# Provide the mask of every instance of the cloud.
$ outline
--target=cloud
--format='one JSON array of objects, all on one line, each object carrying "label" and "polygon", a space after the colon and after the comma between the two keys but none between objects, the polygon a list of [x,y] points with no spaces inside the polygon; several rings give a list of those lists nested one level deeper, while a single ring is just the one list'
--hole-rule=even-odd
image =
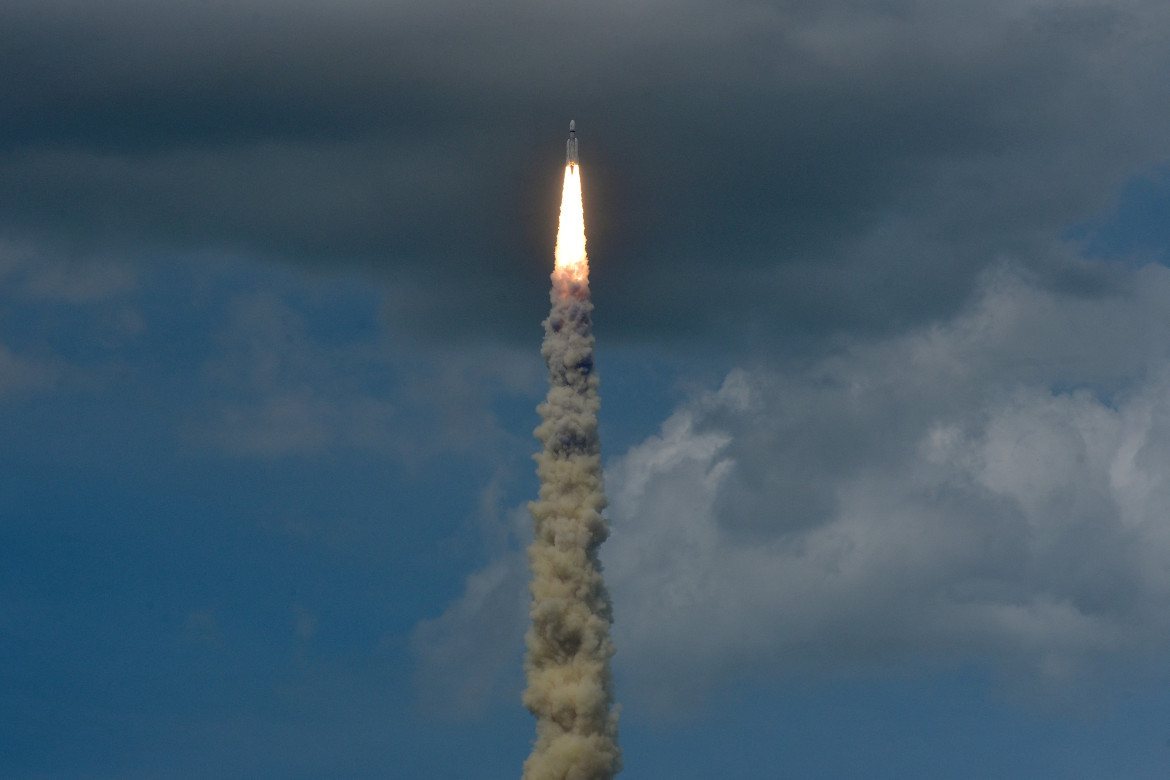
[{"label": "cloud", "polygon": [[[512,438],[498,425],[490,406],[504,396],[530,392],[538,380],[538,357],[502,347],[416,351],[401,348],[380,325],[354,333],[330,321],[330,307],[339,305],[303,289],[236,294],[222,314],[213,351],[203,365],[202,378],[209,397],[189,422],[190,437],[231,456],[269,458],[311,455],[330,450],[356,448],[385,453],[413,468],[429,458],[457,454],[490,460]],[[372,301],[346,302],[345,307],[369,306]]]},{"label": "cloud", "polygon": [[[1170,328],[1170,270],[1151,265],[1115,276],[1111,295],[1088,297],[1045,289],[1011,266],[986,274],[973,304],[953,319],[896,337],[856,343],[818,361],[732,371],[718,390],[690,400],[666,420],[660,432],[607,463],[606,476],[612,536],[601,551],[615,611],[616,664],[625,700],[673,713],[727,680],[901,668],[940,669],[971,663],[991,669],[1011,692],[1063,706],[1086,702],[1085,692],[1112,689],[1156,668],[1170,635],[1170,577],[1164,563],[1170,553],[1170,479],[1170,346],[1149,336]],[[519,559],[500,556],[492,566],[521,565]]]},{"label": "cloud", "polygon": [[28,357],[13,353],[6,345],[0,343],[0,401],[32,393],[56,389],[67,372],[65,366],[53,358],[40,358]]},{"label": "cloud", "polygon": [[997,255],[1023,256],[1045,285],[1076,276],[1052,240],[1061,230],[1102,210],[1126,178],[1170,157],[1162,79],[1170,14],[1160,2],[1000,2],[882,3],[610,3],[556,7],[530,2],[377,4],[356,0],[325,6],[266,3],[158,5],[124,0],[21,2],[0,9],[0,83],[13,119],[0,135],[0,233],[60,252],[139,258],[180,250],[230,251],[327,267],[360,267],[385,279],[407,304],[389,309],[399,334],[440,341],[523,337],[544,297],[544,274],[554,226],[561,137],[570,115],[580,124],[587,215],[603,331],[659,339],[712,337],[741,346],[785,336],[894,331],[954,315]]},{"label": "cloud", "polygon": [[32,242],[0,241],[0,279],[6,286],[6,292],[24,301],[72,304],[83,304],[99,302],[123,296],[137,287],[138,278],[135,268],[128,261],[105,257],[76,257],[41,252]]},{"label": "cloud", "polygon": [[[107,257],[72,257],[40,251],[33,243],[0,240],[0,301],[6,337],[0,345],[0,402],[47,393],[84,391],[107,385],[119,370],[118,349],[139,339],[146,330],[146,320],[130,298],[138,283],[137,271],[130,263]],[[79,337],[75,343],[69,343],[70,337]],[[93,346],[98,351],[85,354]]]},{"label": "cloud", "polygon": [[238,455],[277,456],[315,452],[332,443],[336,432],[347,427],[345,418],[347,412],[327,401],[319,401],[310,397],[281,396],[266,399],[250,405],[226,405],[215,418],[210,433],[227,454]]},{"label": "cloud", "polygon": [[495,559],[467,577],[462,595],[437,617],[421,621],[411,634],[411,648],[416,661],[415,684],[418,705],[429,715],[446,719],[461,719],[478,716],[494,701],[506,697],[518,704],[523,683],[521,673],[521,653],[528,624],[528,576],[525,553],[515,548],[532,541],[531,519],[524,507],[515,508],[501,517],[498,508],[498,480],[493,480],[482,494],[479,529]]},{"label": "cloud", "polygon": [[1170,498],[1170,354],[1147,335],[1170,326],[1170,309],[1164,304],[1170,273],[1159,266],[1137,271],[1127,292],[1094,301],[1046,292],[1008,272],[991,277],[973,308],[950,322],[887,341],[862,345],[803,370],[734,372],[720,389],[679,409],[656,435],[608,465],[613,536],[603,555],[615,601],[616,637],[630,683],[665,704],[727,677],[872,668],[912,661],[986,663],[1016,684],[1047,695],[1101,681],[1160,656],[1169,633],[1170,580],[1162,563],[1170,550],[1170,525],[1160,510]]},{"label": "cloud", "polygon": [[[426,712],[443,717],[465,718],[480,714],[501,692],[502,681],[514,677],[520,666],[520,652],[527,623],[526,595],[527,571],[522,554],[513,554],[510,558],[498,560],[468,576],[463,595],[438,617],[420,622],[412,635],[412,647],[419,662],[416,671],[417,699]],[[516,678],[513,694],[518,703],[520,681]]]}]

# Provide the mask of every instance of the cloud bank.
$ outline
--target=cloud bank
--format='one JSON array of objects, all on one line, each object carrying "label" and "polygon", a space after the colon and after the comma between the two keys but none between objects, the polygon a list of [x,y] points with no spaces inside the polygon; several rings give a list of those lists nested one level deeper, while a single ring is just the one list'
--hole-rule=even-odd
[{"label": "cloud bank", "polygon": [[1170,329],[1170,272],[1158,265],[1116,274],[1111,296],[1086,297],[1046,290],[1007,266],[985,276],[973,304],[949,322],[847,349],[801,367],[734,370],[719,389],[685,403],[663,424],[662,431],[609,462],[605,473],[613,534],[602,556],[614,601],[616,662],[626,697],[668,710],[695,700],[727,679],[974,664],[992,670],[1010,691],[1052,702],[1088,701],[1081,693],[1127,684],[1153,670],[1170,636],[1170,520],[1170,347],[1155,335]]},{"label": "cloud bank", "polygon": [[591,150],[584,183],[599,298],[607,303],[604,328],[625,338],[686,339],[709,337],[737,347],[785,336],[893,331],[952,316],[1001,252],[1024,259],[1045,286],[1098,285],[1051,245],[1052,235],[1099,212],[1124,180],[1170,157],[1165,88],[1170,13],[1161,2],[951,2],[613,3],[551,7],[533,2],[381,4],[352,0],[323,7],[300,3],[156,4],[127,0],[16,0],[0,10],[0,93],[11,119],[0,132],[0,236],[71,256],[114,254],[146,261],[159,253],[205,251],[371,271],[396,291],[401,303],[388,311],[400,333],[432,340],[525,337],[543,294],[543,269],[554,224],[563,124],[572,114]]}]

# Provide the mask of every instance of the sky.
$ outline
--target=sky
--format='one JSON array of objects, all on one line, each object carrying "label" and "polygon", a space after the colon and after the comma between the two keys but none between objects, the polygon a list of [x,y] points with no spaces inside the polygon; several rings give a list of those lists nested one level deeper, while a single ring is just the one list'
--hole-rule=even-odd
[{"label": "sky", "polygon": [[540,351],[569,118],[577,122],[602,396],[601,435],[612,535],[600,552],[613,602],[624,777],[1165,778],[1170,761],[1170,107],[1170,7],[1160,0],[530,2],[227,0],[6,0],[0,15],[0,775],[12,778],[514,778],[531,746],[533,719],[520,705],[537,406],[547,388]]}]

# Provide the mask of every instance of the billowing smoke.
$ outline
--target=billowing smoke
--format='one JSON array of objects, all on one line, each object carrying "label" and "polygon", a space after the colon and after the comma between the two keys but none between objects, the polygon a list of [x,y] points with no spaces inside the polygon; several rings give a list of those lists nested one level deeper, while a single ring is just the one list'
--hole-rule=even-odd
[{"label": "billowing smoke", "polygon": [[539,500],[530,504],[536,534],[528,553],[532,574],[531,628],[528,633],[526,667],[528,683],[522,702],[538,718],[534,749],[523,767],[525,780],[601,780],[612,777],[622,768],[609,660],[615,651],[609,632],[612,619],[611,604],[602,578],[597,549],[609,533],[600,511],[605,507],[597,421],[599,380],[594,371],[591,313],[579,171],[572,154],[566,167],[551,296],[552,306],[545,328],[542,351],[550,372],[547,401],[538,408],[543,421],[535,431],[544,448],[536,457],[540,482]]}]

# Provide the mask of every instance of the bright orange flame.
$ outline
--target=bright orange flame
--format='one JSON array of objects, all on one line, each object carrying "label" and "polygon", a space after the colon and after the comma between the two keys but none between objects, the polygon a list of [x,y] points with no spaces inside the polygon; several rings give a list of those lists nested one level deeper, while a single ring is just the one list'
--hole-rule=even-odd
[{"label": "bright orange flame", "polygon": [[585,245],[586,245],[579,169],[578,165],[570,163],[566,165],[555,254],[555,268],[553,276],[556,288],[566,294],[572,286],[587,284],[589,271]]}]

